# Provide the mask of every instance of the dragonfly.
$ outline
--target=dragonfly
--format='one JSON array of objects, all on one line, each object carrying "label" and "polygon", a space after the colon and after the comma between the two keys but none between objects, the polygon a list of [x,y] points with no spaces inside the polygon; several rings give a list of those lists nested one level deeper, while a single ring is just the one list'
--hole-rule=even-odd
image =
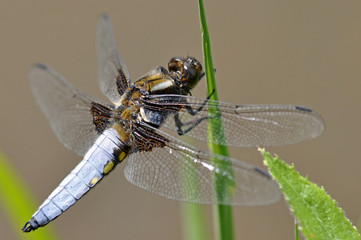
[{"label": "dragonfly", "polygon": [[[191,91],[204,75],[201,63],[193,57],[174,57],[169,60],[168,69],[158,66],[134,82],[131,81],[127,68],[117,49],[111,22],[108,15],[102,14],[97,23],[97,50],[99,83],[101,91],[110,100],[111,104],[92,97],[75,88],[72,84],[47,65],[41,63],[34,66],[28,74],[29,84],[35,99],[61,143],[79,155],[84,156],[82,160],[48,197],[21,230],[29,232],[45,225],[59,216],[95,186],[121,162],[125,162],[124,174],[127,180],[140,188],[170,199],[195,203],[238,205],[262,205],[276,202],[281,198],[278,186],[266,172],[255,166],[239,160],[201,150],[180,140],[176,136],[185,135],[200,141],[235,147],[250,147],[287,145],[314,138],[320,135],[325,127],[324,122],[320,115],[309,108],[291,105],[238,105],[191,96]],[[231,183],[232,191],[225,197],[219,197],[214,179],[218,177]],[[218,121],[222,123],[224,134],[208,134],[208,125],[209,121]]]}]

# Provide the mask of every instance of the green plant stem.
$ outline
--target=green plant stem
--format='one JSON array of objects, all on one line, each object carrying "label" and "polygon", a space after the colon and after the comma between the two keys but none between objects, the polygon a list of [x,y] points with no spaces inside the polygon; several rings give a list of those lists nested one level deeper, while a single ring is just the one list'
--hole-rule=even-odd
[{"label": "green plant stem", "polygon": [[299,238],[298,225],[296,221],[295,220],[295,240],[299,240]]},{"label": "green plant stem", "polygon": [[202,206],[198,204],[187,203],[183,203],[182,206],[182,217],[183,235],[184,233],[183,239],[188,240],[205,240],[209,239],[209,237],[206,230],[206,223],[204,215],[204,210]]},{"label": "green plant stem", "polygon": [[[210,100],[218,100],[218,96],[216,88],[215,80],[214,71],[211,52],[209,35],[206,20],[204,8],[202,0],[198,0],[199,7],[199,11],[201,27],[203,48],[204,62],[205,71],[207,80],[207,96],[210,96]],[[232,208],[228,205],[217,205],[214,210],[214,214],[216,234],[219,240],[233,240],[233,233]],[[209,136],[211,140],[211,136],[215,134],[219,137],[224,137],[221,122],[209,121]],[[210,151],[222,155],[229,156],[228,149],[224,146],[213,144],[208,144]],[[224,191],[222,187],[225,183],[220,179],[216,179],[215,183],[216,185],[217,193],[219,196],[223,194],[229,194],[226,192],[219,192]]]}]

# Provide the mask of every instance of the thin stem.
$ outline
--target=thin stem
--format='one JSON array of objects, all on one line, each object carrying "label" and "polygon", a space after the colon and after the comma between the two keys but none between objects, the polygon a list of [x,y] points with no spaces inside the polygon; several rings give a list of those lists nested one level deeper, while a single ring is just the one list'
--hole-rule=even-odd
[{"label": "thin stem", "polygon": [[[216,87],[214,71],[212,59],[208,29],[204,10],[203,2],[204,1],[200,0],[198,1],[202,36],[204,64],[207,82],[207,96],[211,96],[210,99],[213,100],[218,100],[217,88]],[[233,233],[232,208],[228,205],[217,205],[214,210],[214,214],[216,234],[219,240],[234,240]],[[224,138],[223,130],[221,122],[219,120],[215,121],[209,120],[208,133],[210,139],[215,139],[211,137],[216,134],[218,138]],[[215,177],[215,182],[217,193],[218,200],[220,200],[224,194],[228,194],[226,185],[230,183],[219,177]],[[208,144],[210,151],[222,155],[229,156],[228,149],[224,146],[213,144]],[[231,173],[232,169],[230,165],[227,168]],[[208,113],[212,116],[212,111]]]}]

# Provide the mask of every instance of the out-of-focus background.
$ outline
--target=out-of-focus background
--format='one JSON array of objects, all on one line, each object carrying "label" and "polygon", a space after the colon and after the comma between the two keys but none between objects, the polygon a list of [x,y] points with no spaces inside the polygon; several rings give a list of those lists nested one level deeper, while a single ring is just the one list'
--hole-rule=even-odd
[{"label": "out-of-focus background", "polygon": [[[267,149],[278,154],[287,162],[295,164],[296,169],[316,183],[323,186],[338,202],[353,223],[357,224],[361,215],[361,159],[360,155],[361,119],[361,2],[354,0],[315,0],[293,1],[286,0],[234,1],[212,1],[205,1],[220,100],[239,104],[260,103],[300,104],[314,109],[322,115],[327,125],[325,133],[317,139],[295,145]],[[49,64],[77,87],[94,96],[104,99],[98,88],[95,42],[95,27],[98,16],[103,12],[108,12],[113,23],[117,45],[127,65],[133,80],[157,65],[166,65],[169,57],[190,55],[202,59],[201,38],[196,1],[152,0],[124,1],[10,1],[0,0],[0,147],[32,190],[40,204],[81,159],[58,142],[47,121],[36,104],[29,90],[26,76],[29,69],[33,64],[40,61]],[[88,195],[50,225],[56,230],[62,239],[182,239],[180,203],[162,198],[137,188],[126,181],[120,166]],[[277,204],[257,207],[234,207],[235,239],[293,239],[293,219],[284,200]],[[232,149],[231,156],[262,167],[262,159],[256,149]],[[0,208],[0,227],[1,239],[17,239],[17,234],[12,229],[3,210]],[[204,82],[192,93],[196,96],[206,97]],[[212,234],[212,207],[207,207],[209,230]]]}]

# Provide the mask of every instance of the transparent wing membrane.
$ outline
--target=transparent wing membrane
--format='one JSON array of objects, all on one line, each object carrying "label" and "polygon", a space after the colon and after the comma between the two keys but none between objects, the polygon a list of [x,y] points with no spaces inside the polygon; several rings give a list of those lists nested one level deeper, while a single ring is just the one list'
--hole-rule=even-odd
[{"label": "transparent wing membrane", "polygon": [[119,101],[120,97],[129,86],[130,84],[130,77],[127,68],[119,54],[116,45],[114,37],[113,29],[108,15],[104,14],[98,19],[97,32],[97,46],[98,66],[99,82],[100,88],[104,95],[108,97],[111,102],[115,103]]},{"label": "transparent wing membrane", "polygon": [[28,78],[31,90],[37,102],[45,116],[47,117],[53,130],[61,143],[78,154],[80,155],[84,155],[94,142],[99,134],[96,130],[90,110],[92,106],[92,102],[107,105],[98,100],[91,98],[76,88],[51,68],[43,64],[37,64],[29,72]]},{"label": "transparent wing membrane", "polygon": [[[280,197],[280,193],[277,185],[268,175],[260,169],[256,167],[241,161],[199,150],[156,129],[152,128],[151,132],[142,130],[144,141],[151,139],[157,139],[158,143],[150,152],[138,147],[144,144],[134,144],[132,153],[128,158],[124,172],[127,179],[136,186],[170,199],[195,203],[215,203],[235,205],[260,205],[273,203],[278,201]],[[214,182],[214,176],[223,178],[224,182],[229,182],[230,184],[226,186],[232,194],[223,198],[219,198],[216,192],[216,188]],[[233,173],[231,173],[225,168],[230,161]]]},{"label": "transparent wing membrane", "polygon": [[[172,130],[178,132],[180,127],[186,135],[202,141],[207,141],[218,144],[239,147],[272,146],[281,145],[287,145],[314,138],[320,135],[324,129],[324,123],[321,117],[315,112],[307,108],[291,105],[238,105],[199,98],[187,96],[173,95],[153,95],[147,97],[143,102],[146,109],[154,113],[170,114],[162,126]],[[208,139],[208,120],[221,120],[226,139],[222,139],[215,135]],[[158,124],[155,118],[147,118],[154,124]],[[178,114],[177,118],[173,117]]]}]

